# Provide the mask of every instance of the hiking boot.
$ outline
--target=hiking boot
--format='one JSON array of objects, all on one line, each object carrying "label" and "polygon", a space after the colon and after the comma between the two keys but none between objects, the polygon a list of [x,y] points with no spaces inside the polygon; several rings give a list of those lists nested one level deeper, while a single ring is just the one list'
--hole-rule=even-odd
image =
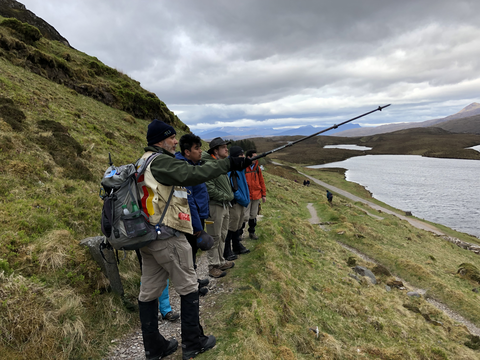
[{"label": "hiking boot", "polygon": [[224,258],[226,259],[224,260],[231,261],[238,259],[238,256],[233,253],[229,256]]},{"label": "hiking boot", "polygon": [[259,237],[254,233],[249,233],[249,235],[250,239],[257,240],[258,240]]},{"label": "hiking boot", "polygon": [[203,345],[200,349],[187,351],[183,351],[183,355],[182,358],[183,360],[187,360],[195,358],[198,354],[202,353],[211,349],[216,345],[216,339],[213,335],[209,335],[206,339],[205,343]]},{"label": "hiking boot", "polygon": [[225,276],[226,274],[226,272],[221,270],[218,268],[213,268],[209,270],[209,276],[216,278],[220,278]]},{"label": "hiking boot", "polygon": [[202,288],[208,286],[209,282],[209,279],[207,278],[203,279],[197,279],[198,285],[199,283],[199,288]]},{"label": "hiking boot", "polygon": [[221,270],[226,270],[234,267],[235,263],[232,261],[227,261],[222,265],[217,268]]},{"label": "hiking boot", "polygon": [[162,319],[165,320],[171,321],[171,322],[175,321],[180,318],[180,315],[177,313],[173,313],[173,311],[169,311],[164,317],[162,314]]},{"label": "hiking boot", "polygon": [[250,250],[246,248],[239,242],[235,247],[234,246],[233,252],[238,255],[242,254],[246,254],[250,252]]},{"label": "hiking boot", "polygon": [[161,357],[157,358],[160,359],[167,356],[172,354],[177,350],[178,346],[178,342],[175,338],[171,338],[169,341],[169,344],[167,348],[163,353]]},{"label": "hiking boot", "polygon": [[209,291],[208,288],[204,287],[198,289],[200,290],[198,291],[200,296],[205,296],[208,292]]}]

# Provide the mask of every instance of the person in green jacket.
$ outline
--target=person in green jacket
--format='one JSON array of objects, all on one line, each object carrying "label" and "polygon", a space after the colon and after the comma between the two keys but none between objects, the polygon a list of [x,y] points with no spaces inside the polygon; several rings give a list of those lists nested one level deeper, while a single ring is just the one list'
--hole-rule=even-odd
[{"label": "person in green jacket", "polygon": [[160,333],[158,327],[158,299],[167,285],[167,279],[171,279],[181,299],[181,331],[183,359],[191,359],[215,346],[216,340],[213,335],[205,336],[199,321],[199,300],[198,285],[191,252],[191,247],[183,233],[193,233],[186,190],[183,186],[196,185],[218,177],[232,170],[240,170],[249,165],[247,160],[240,158],[234,158],[212,161],[201,166],[195,166],[174,157],[177,142],[175,129],[162,121],[154,120],[148,126],[147,139],[148,145],[145,149],[144,159],[154,153],[158,153],[148,166],[144,174],[138,180],[143,212],[152,225],[156,225],[164,213],[162,225],[155,241],[140,249],[142,260],[142,270],[140,292],[138,297],[139,311],[145,353],[148,360],[157,360],[177,351],[178,343],[175,337],[167,341]]},{"label": "person in green jacket", "polygon": [[[214,240],[214,244],[211,249],[207,251],[207,255],[209,271],[209,276],[217,278],[222,277],[226,275],[225,270],[232,268],[235,265],[233,261],[229,261],[224,258],[224,242],[228,232],[229,216],[229,210],[234,196],[228,176],[226,174],[222,174],[206,182],[208,194],[210,199],[209,204],[209,209],[210,215],[206,222],[207,223],[206,230],[208,234],[212,236]],[[225,161],[228,157],[228,142],[219,137],[210,141],[208,153],[203,152],[202,157],[206,164],[212,164]]]}]

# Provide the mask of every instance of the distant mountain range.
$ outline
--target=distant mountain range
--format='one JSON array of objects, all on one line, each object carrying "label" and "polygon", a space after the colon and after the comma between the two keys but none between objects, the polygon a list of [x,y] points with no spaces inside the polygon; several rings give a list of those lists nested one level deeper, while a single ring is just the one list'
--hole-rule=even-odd
[{"label": "distant mountain range", "polygon": [[[450,132],[480,134],[480,104],[474,102],[455,114],[442,118],[433,119],[421,122],[416,122],[382,125],[375,127],[362,127],[357,124],[345,124],[339,129],[331,130],[321,135],[334,135],[340,137],[351,137],[368,136],[377,134],[388,133],[413,128],[439,127]],[[329,127],[316,127],[308,125],[293,129],[286,129],[276,130],[272,128],[236,127],[223,127],[216,130],[196,131],[195,134],[208,141],[216,137],[220,137],[235,140],[250,138],[281,136],[308,136]]]},{"label": "distant mountain range", "polygon": [[[276,130],[272,128],[250,128],[238,127],[234,128],[228,127],[223,127],[213,131],[195,131],[194,133],[207,141],[216,137],[220,137],[234,140],[238,140],[257,137],[261,136],[265,137],[276,136],[296,136],[294,135],[306,136],[310,135],[328,128],[329,127],[316,127],[309,125],[303,126],[293,129],[286,129]],[[356,124],[344,124],[341,129],[353,129],[360,128],[360,125]],[[324,135],[330,135],[338,133],[340,129],[333,129],[322,134]]]},{"label": "distant mountain range", "polygon": [[467,106],[460,111],[452,115],[442,118],[434,119],[421,122],[404,123],[396,124],[382,125],[375,127],[348,129],[339,132],[334,136],[349,137],[368,136],[413,128],[428,127],[439,127],[451,132],[460,133],[467,133],[480,134],[480,104],[475,102]]}]

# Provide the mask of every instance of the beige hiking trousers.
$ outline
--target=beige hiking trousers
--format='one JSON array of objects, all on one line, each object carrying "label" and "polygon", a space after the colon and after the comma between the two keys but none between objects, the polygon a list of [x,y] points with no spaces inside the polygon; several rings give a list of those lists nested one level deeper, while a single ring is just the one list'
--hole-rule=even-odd
[{"label": "beige hiking trousers", "polygon": [[154,241],[148,245],[140,249],[142,257],[142,271],[140,291],[138,299],[143,302],[151,301],[159,297],[167,285],[167,279],[171,279],[175,288],[179,295],[186,295],[198,290],[197,276],[194,267],[191,247],[183,233],[179,233],[179,236],[173,236],[167,239]]},{"label": "beige hiking trousers", "polygon": [[225,244],[225,239],[228,232],[229,218],[229,206],[223,206],[211,203],[210,204],[210,216],[207,220],[215,222],[212,224],[206,224],[206,232],[214,238],[214,243],[211,249],[207,251],[207,257],[209,269],[221,266],[225,264],[225,260],[223,255]]}]

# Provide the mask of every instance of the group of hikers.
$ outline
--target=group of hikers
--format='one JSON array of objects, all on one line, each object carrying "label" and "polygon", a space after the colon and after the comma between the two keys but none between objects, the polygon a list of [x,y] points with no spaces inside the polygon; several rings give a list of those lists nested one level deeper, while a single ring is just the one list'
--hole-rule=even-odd
[{"label": "group of hikers", "polygon": [[[258,161],[252,160],[257,154],[255,149],[245,150],[238,146],[232,146],[228,149],[230,142],[218,137],[211,141],[207,152],[203,151],[201,139],[193,134],[185,134],[177,141],[175,128],[162,121],[154,120],[148,125],[147,144],[143,158],[147,158],[154,153],[159,153],[149,165],[139,186],[141,190],[142,202],[146,204],[144,211],[151,224],[155,224],[162,218],[162,231],[156,240],[140,249],[142,270],[140,290],[138,301],[142,335],[147,360],[159,359],[175,352],[179,346],[176,338],[166,339],[160,334],[158,327],[159,309],[163,318],[172,321],[181,317],[182,359],[191,359],[215,346],[216,340],[213,335],[205,336],[199,320],[199,296],[207,293],[208,279],[198,279],[196,272],[196,255],[199,248],[206,251],[210,278],[219,278],[227,275],[227,270],[233,268],[235,259],[250,252],[241,242],[246,227],[250,239],[259,239],[256,232],[257,218],[260,202],[266,202],[266,187]],[[180,296],[181,315],[175,314],[171,309],[168,298],[168,284],[170,278]],[[178,142],[181,150],[176,152]]]}]

